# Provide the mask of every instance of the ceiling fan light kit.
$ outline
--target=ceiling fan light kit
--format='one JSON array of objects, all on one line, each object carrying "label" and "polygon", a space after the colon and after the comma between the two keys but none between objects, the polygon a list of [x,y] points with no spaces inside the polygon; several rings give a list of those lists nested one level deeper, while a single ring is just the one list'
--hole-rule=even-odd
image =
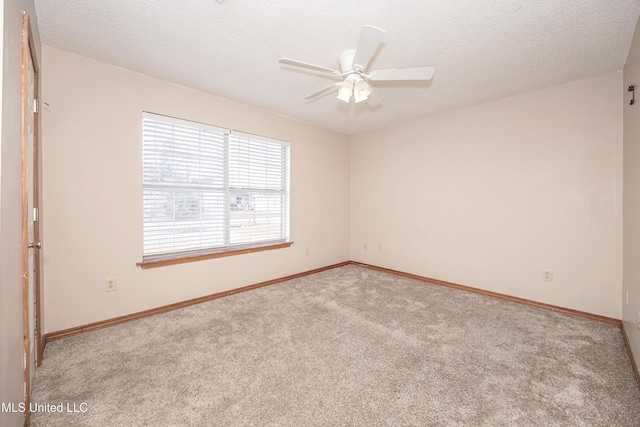
[{"label": "ceiling fan light kit", "polygon": [[303,99],[314,99],[337,87],[338,91],[337,99],[349,103],[353,97],[355,104],[369,99],[371,95],[376,93],[369,82],[382,81],[421,81],[430,80],[434,74],[434,67],[424,67],[377,70],[366,72],[370,61],[380,46],[386,33],[383,29],[369,25],[364,25],[356,49],[350,49],[343,52],[338,59],[340,71],[306,62],[284,57],[280,59],[280,63],[327,73],[343,78],[342,82],[332,84],[309,95]]},{"label": "ceiling fan light kit", "polygon": [[345,102],[349,103],[353,96],[355,103],[358,103],[367,100],[372,91],[372,89],[368,83],[361,77],[355,73],[347,76],[345,80],[341,83],[339,83],[338,94],[337,98]]}]

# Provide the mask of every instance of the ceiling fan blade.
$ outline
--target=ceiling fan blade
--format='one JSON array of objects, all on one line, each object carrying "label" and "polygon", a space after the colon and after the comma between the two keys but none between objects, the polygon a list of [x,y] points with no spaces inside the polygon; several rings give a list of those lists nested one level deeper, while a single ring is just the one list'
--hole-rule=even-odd
[{"label": "ceiling fan blade", "polygon": [[434,67],[418,67],[417,68],[385,69],[372,71],[368,76],[370,80],[377,81],[388,81],[411,80],[430,80],[434,74]]},{"label": "ceiling fan blade", "polygon": [[324,72],[331,73],[339,75],[341,74],[339,71],[329,68],[309,63],[289,58],[284,57],[280,58],[279,62],[283,64],[295,66]]},{"label": "ceiling fan blade", "polygon": [[312,99],[324,94],[330,91],[330,90],[334,90],[341,83],[335,83],[333,84],[328,86],[313,93],[309,95],[302,99]]},{"label": "ceiling fan blade", "polygon": [[365,70],[377,50],[382,42],[386,34],[385,31],[377,27],[369,25],[363,26],[361,35],[353,59],[353,68],[361,70]]}]

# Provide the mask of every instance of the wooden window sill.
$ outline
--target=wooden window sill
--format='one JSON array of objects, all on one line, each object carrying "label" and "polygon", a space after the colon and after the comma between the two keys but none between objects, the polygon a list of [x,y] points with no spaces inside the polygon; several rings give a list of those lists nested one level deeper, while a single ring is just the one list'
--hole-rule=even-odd
[{"label": "wooden window sill", "polygon": [[276,249],[287,248],[291,246],[294,242],[285,242],[276,244],[239,249],[233,249],[208,253],[193,255],[177,256],[174,258],[164,258],[156,260],[138,262],[136,265],[142,269],[146,269],[193,262],[224,257],[244,254]]}]

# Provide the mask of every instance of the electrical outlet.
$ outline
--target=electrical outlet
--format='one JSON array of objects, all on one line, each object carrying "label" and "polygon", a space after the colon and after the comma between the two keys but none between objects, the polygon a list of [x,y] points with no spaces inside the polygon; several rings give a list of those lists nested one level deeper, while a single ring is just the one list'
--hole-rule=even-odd
[{"label": "electrical outlet", "polygon": [[367,250],[368,249],[368,245],[369,244],[365,243],[363,245],[364,250]]},{"label": "electrical outlet", "polygon": [[553,280],[553,270],[543,270],[542,276],[542,280],[545,281],[552,282]]},{"label": "electrical outlet", "polygon": [[308,247],[305,251],[305,255],[308,256],[310,255],[310,250]]},{"label": "electrical outlet", "polygon": [[625,297],[626,303],[628,306],[629,300],[629,290],[626,290],[626,295]]},{"label": "electrical outlet", "polygon": [[382,244],[378,244],[378,251],[382,251]]},{"label": "electrical outlet", "polygon": [[105,292],[112,292],[117,290],[117,283],[116,278],[107,278],[104,283],[105,285]]}]

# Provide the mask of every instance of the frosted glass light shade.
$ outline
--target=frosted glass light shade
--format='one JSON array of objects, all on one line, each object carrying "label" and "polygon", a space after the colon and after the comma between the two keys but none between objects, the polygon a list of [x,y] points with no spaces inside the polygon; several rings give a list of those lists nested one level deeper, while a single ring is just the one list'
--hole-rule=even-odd
[{"label": "frosted glass light shade", "polygon": [[347,79],[340,85],[338,91],[338,95],[337,97],[338,99],[348,103],[353,93],[353,82]]},{"label": "frosted glass light shade", "polygon": [[372,90],[369,84],[361,78],[357,79],[354,85],[354,91],[353,95],[356,103],[358,103],[362,101],[367,100],[369,95],[371,94]]}]

